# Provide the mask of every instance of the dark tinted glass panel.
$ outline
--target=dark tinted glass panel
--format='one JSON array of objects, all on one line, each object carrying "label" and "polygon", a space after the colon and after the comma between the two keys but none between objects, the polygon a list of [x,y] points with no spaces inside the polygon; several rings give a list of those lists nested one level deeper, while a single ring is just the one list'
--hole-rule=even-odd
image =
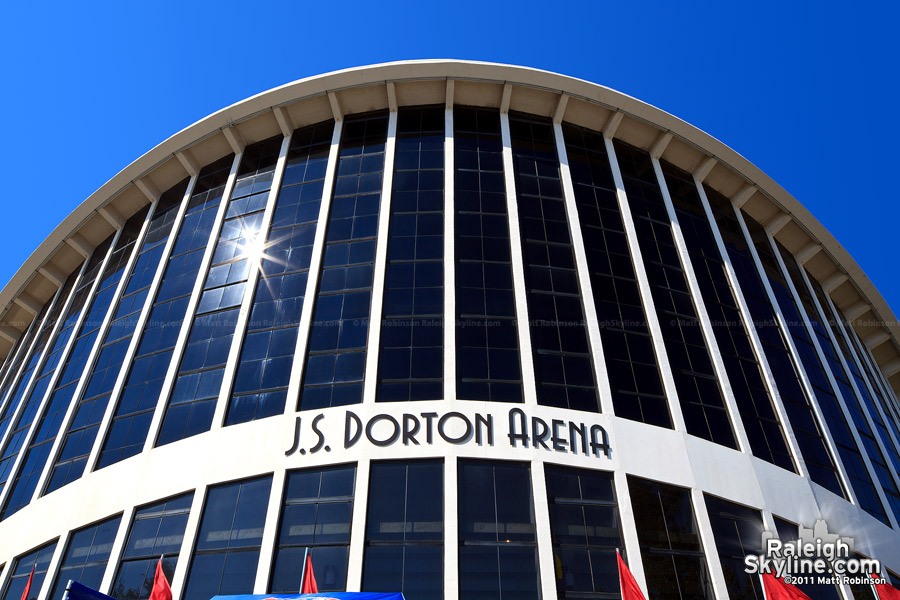
[{"label": "dark tinted glass panel", "polygon": [[694,514],[689,490],[629,476],[628,483],[649,596],[650,600],[679,600],[689,598],[705,598],[711,600],[714,596]]},{"label": "dark tinted glass panel", "polygon": [[[40,419],[38,412],[57,369],[73,331],[89,292],[90,286],[84,287],[85,279],[90,279],[91,284],[96,277],[105,254],[109,247],[108,243],[96,250],[89,261],[83,277],[79,279],[80,268],[75,270],[63,290],[65,294],[54,308],[52,316],[45,325],[49,326],[61,319],[56,337],[49,330],[44,340],[47,345],[44,350],[47,354],[40,359],[36,358],[34,364],[37,368],[32,371],[33,382],[23,388],[24,378],[20,382],[19,387],[24,394],[22,401],[24,405],[9,433],[6,445],[0,458],[0,493],[12,475],[11,471],[23,447],[27,442],[27,436],[36,419]],[[22,502],[27,503],[30,499],[21,500],[25,489],[20,486],[15,504],[18,508]],[[69,307],[63,315],[62,310],[67,303],[62,298],[68,298]],[[67,294],[74,287],[71,299]],[[80,283],[75,286],[76,279]]]},{"label": "dark tinted glass panel", "polygon": [[206,600],[216,595],[243,594],[252,592],[256,573],[271,484],[271,476],[252,480],[218,486],[210,489],[207,496],[193,557],[187,577],[184,600]]},{"label": "dark tinted glass panel", "polygon": [[758,576],[745,573],[744,557],[749,554],[759,555],[763,553],[762,536],[764,529],[761,515],[759,511],[729,502],[705,494],[705,499],[718,553],[731,599],[763,600]]},{"label": "dark tinted glass panel", "polygon": [[723,397],[673,237],[672,226],[649,154],[615,139],[614,144],[637,234],[666,349],[686,427],[689,433],[728,447],[737,448],[736,442]]},{"label": "dark tinted glass panel", "polygon": [[190,510],[193,494],[189,493],[140,508],[136,511],[114,581],[111,588],[111,595],[118,600],[145,600],[149,598],[153,583],[155,571],[160,556],[164,555],[163,570],[167,578],[171,582],[177,562]]},{"label": "dark tinted glass panel", "polygon": [[692,176],[668,163],[661,162],[667,185],[686,244],[737,406],[754,456],[793,472],[794,466],[781,425],[747,332],[717,244]]},{"label": "dark tinted glass panel", "polygon": [[112,547],[120,522],[120,517],[116,517],[101,523],[87,527],[73,533],[68,543],[66,552],[61,563],[49,599],[54,600],[62,600],[69,580],[73,580],[93,589],[99,589]]},{"label": "dark tinted glass panel", "polygon": [[471,400],[519,402],[523,400],[515,301],[513,284],[499,114],[498,110],[456,107],[454,111],[455,216],[456,350],[457,398]]},{"label": "dark tinted glass panel", "polygon": [[435,400],[443,397],[443,270],[444,108],[437,107],[399,109],[388,241],[376,400],[381,401]]},{"label": "dark tinted glass panel", "polygon": [[612,474],[608,473],[546,465],[545,469],[553,548],[556,565],[555,573],[558,599],[571,598],[619,598],[619,583],[615,550],[623,547],[620,524]]},{"label": "dark tinted glass panel", "polygon": [[156,444],[163,445],[204,432],[210,428],[237,322],[239,310],[250,273],[264,248],[265,233],[261,230],[275,168],[283,137],[276,136],[247,147],[242,155],[241,163],[208,271]]},{"label": "dark tinted glass panel", "polygon": [[2,600],[20,600],[23,594],[33,567],[35,569],[29,595],[26,600],[36,600],[39,594],[48,570],[57,542],[55,541],[16,559],[13,564],[11,576]]},{"label": "dark tinted glass panel", "polygon": [[309,341],[309,347],[299,408],[305,410],[360,403],[362,395],[377,232],[388,118],[384,112],[347,118],[344,123],[333,198],[331,202],[322,267]]},{"label": "dark tinted glass panel", "polygon": [[799,378],[799,370],[789,347],[786,336],[780,325],[756,265],[754,258],[734,209],[729,200],[708,186],[704,186],[709,203],[748,307],[796,441],[811,479],[820,485],[839,495],[843,495],[843,489],[830,452],[825,442],[821,427]]},{"label": "dark tinted glass panel", "polygon": [[372,464],[370,476],[362,591],[400,590],[408,600],[437,600],[443,596],[443,465],[439,460],[403,463],[385,462]]},{"label": "dark tinted glass panel", "polygon": [[[806,584],[802,585],[793,584],[797,587],[812,600],[841,600],[842,597],[836,586],[832,585]],[[774,519],[778,536],[782,542],[792,542],[798,540],[799,534],[798,526],[790,522],[776,516]]]},{"label": "dark tinted glass panel", "polygon": [[805,312],[795,301],[787,280],[782,272],[767,235],[762,226],[745,215],[745,221],[771,286],[775,294],[804,370],[811,385],[822,414],[861,507],[887,525],[888,519],[871,478],[845,418],[834,390],[828,378],[825,365],[821,362],[815,344],[808,331]]},{"label": "dark tinted glass panel", "polygon": [[163,383],[184,318],[195,282],[217,215],[234,157],[229,155],[201,170],[179,229],[150,313],[111,423],[96,468],[101,468],[135,455],[142,451],[154,412],[157,406]]},{"label": "dark tinted glass panel", "polygon": [[540,595],[538,574],[535,526],[529,465],[525,463],[475,461],[459,460],[459,566],[460,596],[464,598],[489,599],[539,599]]},{"label": "dark tinted glass panel", "polygon": [[260,276],[257,284],[226,419],[226,426],[283,413],[307,283],[308,273],[319,213],[334,122],[328,121],[293,131],[284,173],[260,264]]},{"label": "dark tinted glass panel", "polygon": [[[79,389],[89,359],[102,325],[130,258],[147,213],[146,209],[140,211],[127,222],[91,296],[92,287],[87,285],[83,302],[84,316],[69,355],[62,367],[47,407],[39,423],[37,434],[33,438],[25,456],[24,465],[14,483],[3,512],[4,518],[28,504],[34,493],[70,404],[79,399],[74,396]],[[92,285],[98,276],[86,274],[83,286],[89,281]],[[103,250],[102,246],[95,251],[95,256],[102,262],[97,253]],[[76,294],[76,302],[70,310],[74,310],[79,299]],[[102,267],[98,263],[97,273]]]},{"label": "dark tinted glass panel", "polygon": [[149,288],[161,262],[161,257],[188,185],[186,179],[162,195],[155,208],[134,264],[105,335],[97,358],[73,418],[69,425],[60,451],[53,468],[46,494],[81,477],[95,440],[112,391],[118,377],[142,309],[145,304]]},{"label": "dark tinted glass panel", "polygon": [[351,520],[356,467],[349,465],[322,469],[311,469],[290,473],[287,478],[284,504],[280,524],[270,587],[271,593],[297,593],[301,586],[299,565],[303,565],[303,557],[307,548],[311,551],[313,567],[319,591],[345,591],[346,585]]},{"label": "dark tinted glass panel", "polygon": [[[900,519],[900,495],[893,474],[900,466],[900,459],[891,441],[885,425],[866,386],[859,369],[835,317],[824,291],[818,281],[810,276],[809,281],[818,301],[818,306],[811,306],[808,310],[820,307],[822,312],[815,312],[815,317],[811,319],[827,361],[835,377],[846,407],[867,456],[885,493],[888,505],[896,518]],[[786,252],[783,257],[788,264],[797,265]],[[807,293],[803,304],[812,303],[812,298]],[[883,452],[876,435],[876,431],[887,453]],[[869,423],[866,412],[871,416],[873,427]],[[887,456],[891,456],[892,464],[888,465]],[[838,357],[837,351],[844,359],[843,364]],[[848,377],[848,373],[853,379],[853,387]],[[791,270],[792,278],[795,272]],[[833,337],[826,335],[830,332]]]},{"label": "dark tinted glass panel", "polygon": [[523,249],[528,309],[538,400],[539,404],[595,412],[600,412],[587,331],[561,182],[553,128],[549,121],[511,115],[509,120],[520,227]]},{"label": "dark tinted glass panel", "polygon": [[565,124],[563,128],[567,154],[597,314],[616,416],[670,428],[672,424],[631,256],[603,136],[586,129]]}]

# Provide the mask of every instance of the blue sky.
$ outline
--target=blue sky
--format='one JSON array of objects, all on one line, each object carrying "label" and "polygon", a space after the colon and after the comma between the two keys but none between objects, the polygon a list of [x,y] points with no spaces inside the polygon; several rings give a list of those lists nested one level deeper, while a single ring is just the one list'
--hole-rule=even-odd
[{"label": "blue sky", "polygon": [[895,180],[896,121],[890,115],[897,107],[899,53],[894,31],[900,12],[897,3],[779,2],[603,2],[472,2],[234,2],[108,2],[5,5],[0,48],[3,70],[0,114],[6,115],[0,152],[6,175],[2,203],[7,222],[0,265],[0,281],[7,282],[28,256],[70,211],[122,168],[177,131],[223,107],[270,88],[304,77],[348,67],[411,58],[459,58],[511,63],[550,70],[603,84],[655,105],[710,133],[752,161],[804,204],[852,254],[895,310],[900,312],[900,288],[894,256],[900,208]]}]

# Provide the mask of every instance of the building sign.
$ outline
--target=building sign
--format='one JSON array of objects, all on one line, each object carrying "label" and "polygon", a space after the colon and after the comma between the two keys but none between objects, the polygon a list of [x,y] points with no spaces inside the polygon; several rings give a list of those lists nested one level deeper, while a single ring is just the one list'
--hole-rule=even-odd
[{"label": "building sign", "polygon": [[496,419],[493,414],[475,413],[473,417],[457,411],[406,413],[399,416],[382,412],[363,419],[356,412],[348,410],[344,414],[342,440],[327,439],[322,425],[327,413],[320,413],[311,417],[312,440],[302,439],[301,428],[303,417],[296,417],[292,444],[284,455],[330,452],[334,444],[341,444],[345,450],[361,444],[384,447],[400,444],[407,446],[431,445],[442,442],[454,445],[472,444],[493,447],[497,444],[507,444],[513,448],[527,448],[600,458],[611,456],[608,434],[601,425],[560,419],[545,419],[535,416],[529,416],[520,407],[508,410],[507,419]]}]

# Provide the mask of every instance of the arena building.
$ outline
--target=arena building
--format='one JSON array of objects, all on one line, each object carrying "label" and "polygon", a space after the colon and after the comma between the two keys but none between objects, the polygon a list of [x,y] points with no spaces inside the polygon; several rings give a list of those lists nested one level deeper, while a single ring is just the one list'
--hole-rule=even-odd
[{"label": "arena building", "polygon": [[[403,62],[347,70],[291,83],[226,108],[172,136],[123,170],[73,211],[0,291],[0,556],[0,600],[19,600],[33,567],[32,599],[58,600],[69,578],[124,600],[146,600],[160,554],[177,600],[206,600],[217,594],[296,592],[307,547],[322,591],[403,591],[408,600],[618,598],[615,551],[620,550],[649,598],[761,598],[758,579],[744,571],[744,556],[762,553],[763,533],[795,540],[800,526],[852,537],[857,554],[879,560],[896,586],[900,563],[900,357],[896,317],[853,259],[799,202],[732,149],[670,114],[594,83],[522,67],[444,60]],[[873,598],[869,587],[846,583],[804,587],[815,598]]]}]

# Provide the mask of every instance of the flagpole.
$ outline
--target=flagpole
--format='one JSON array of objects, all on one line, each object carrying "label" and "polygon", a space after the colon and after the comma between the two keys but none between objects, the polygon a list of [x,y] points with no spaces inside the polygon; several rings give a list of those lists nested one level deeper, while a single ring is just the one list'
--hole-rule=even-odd
[{"label": "flagpole", "polygon": [[66,586],[62,600],[68,600],[69,592],[71,585],[73,582],[73,580],[69,579]]},{"label": "flagpole", "polygon": [[309,547],[305,547],[304,554],[301,572],[300,588],[297,592],[302,593],[305,576],[305,573],[307,564],[307,560],[309,552]]},{"label": "flagpole", "polygon": [[763,598],[763,600],[766,600],[765,587],[762,574],[761,572],[758,572],[758,575],[761,587],[761,591]]}]

